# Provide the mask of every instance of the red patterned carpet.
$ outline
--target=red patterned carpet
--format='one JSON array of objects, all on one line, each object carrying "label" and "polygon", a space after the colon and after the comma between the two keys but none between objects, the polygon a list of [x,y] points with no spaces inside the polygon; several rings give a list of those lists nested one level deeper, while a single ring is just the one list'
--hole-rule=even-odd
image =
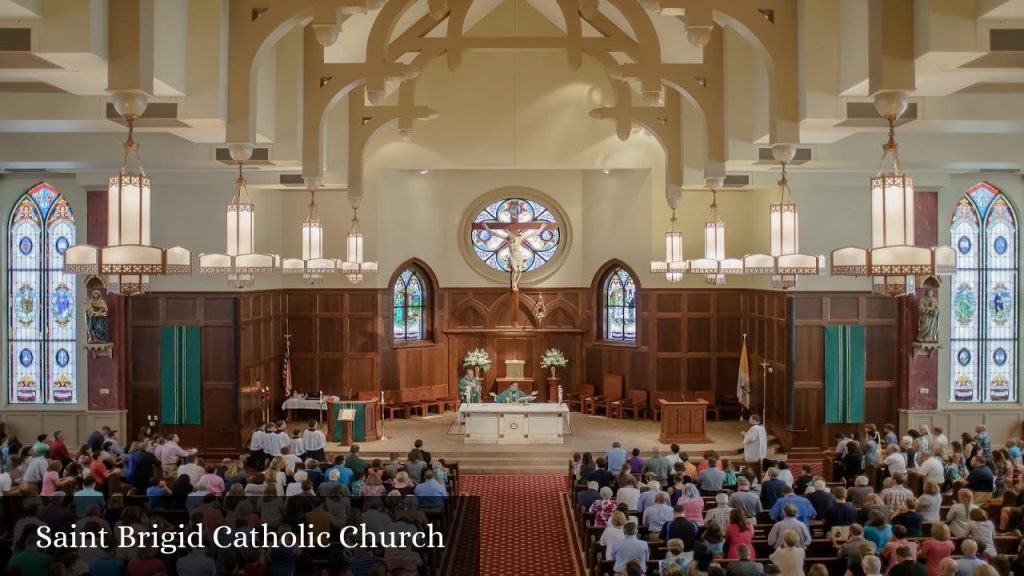
[{"label": "red patterned carpet", "polygon": [[[566,491],[566,477],[562,475],[465,475],[460,478],[461,496],[471,496],[460,503],[468,513],[463,516],[460,525],[454,564],[446,573],[461,576],[479,575],[484,576],[575,576],[583,574],[582,563],[574,538]],[[478,538],[479,554],[472,548]]]}]

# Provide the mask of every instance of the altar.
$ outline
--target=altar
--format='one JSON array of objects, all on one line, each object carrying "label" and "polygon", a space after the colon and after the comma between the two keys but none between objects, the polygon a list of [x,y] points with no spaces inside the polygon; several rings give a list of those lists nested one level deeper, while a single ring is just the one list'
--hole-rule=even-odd
[{"label": "altar", "polygon": [[465,431],[464,442],[476,444],[562,444],[565,426],[568,418],[568,407],[564,404],[552,404],[548,403],[526,404],[477,403],[473,404],[462,404],[459,409],[460,416],[465,422]]}]

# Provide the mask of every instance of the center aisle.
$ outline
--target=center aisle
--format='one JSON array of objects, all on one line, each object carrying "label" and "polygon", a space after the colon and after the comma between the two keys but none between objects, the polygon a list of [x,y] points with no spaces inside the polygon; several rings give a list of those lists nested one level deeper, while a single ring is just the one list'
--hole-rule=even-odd
[{"label": "center aisle", "polygon": [[[574,576],[583,574],[582,561],[573,538],[571,517],[566,492],[566,475],[463,475],[460,479],[461,496],[473,497],[460,502],[470,511],[463,518],[457,539],[454,565],[446,573],[454,575],[506,576],[512,574],[519,576]],[[475,539],[479,539],[479,555],[470,552]],[[477,504],[479,508],[479,523],[475,519]]]}]

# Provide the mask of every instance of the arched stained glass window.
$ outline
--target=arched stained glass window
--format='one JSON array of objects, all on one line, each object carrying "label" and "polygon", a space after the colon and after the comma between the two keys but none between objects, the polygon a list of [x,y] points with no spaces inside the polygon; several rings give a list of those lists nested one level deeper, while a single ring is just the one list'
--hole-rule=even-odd
[{"label": "arched stained glass window", "polygon": [[[519,250],[524,272],[536,271],[545,266],[555,255],[560,245],[561,231],[556,214],[546,206],[536,201],[520,198],[505,198],[489,204],[474,217],[470,233],[471,246],[478,258],[491,268],[506,273],[510,271],[509,258],[513,233],[523,238]],[[513,229],[514,225],[522,226]]]},{"label": "arched stained glass window", "polygon": [[604,340],[632,343],[636,341],[637,317],[636,311],[637,301],[637,291],[635,282],[631,275],[623,267],[615,267],[607,273],[603,286],[604,322]]},{"label": "arched stained glass window", "polygon": [[16,404],[72,404],[77,401],[75,379],[76,370],[75,353],[76,324],[75,287],[73,275],[63,274],[64,253],[76,240],[75,222],[71,208],[56,188],[44,183],[34,187],[17,201],[9,220],[8,255],[8,285],[10,297],[9,324],[9,402]]},{"label": "arched stained glass window", "polygon": [[951,284],[951,402],[1016,402],[1018,396],[1017,339],[1017,265],[1018,235],[1014,211],[1007,198],[998,190],[985,182],[971,188],[959,201],[953,215],[951,227],[951,243],[957,251],[957,272]]},{"label": "arched stained glass window", "polygon": [[425,339],[425,324],[427,293],[426,285],[420,272],[414,267],[405,268],[395,281],[392,289],[393,299],[393,336],[396,341],[413,341]]}]

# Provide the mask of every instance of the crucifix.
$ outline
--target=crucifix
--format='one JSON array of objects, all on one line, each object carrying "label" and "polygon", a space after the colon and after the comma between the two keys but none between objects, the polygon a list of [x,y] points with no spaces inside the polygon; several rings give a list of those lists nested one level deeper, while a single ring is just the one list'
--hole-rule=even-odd
[{"label": "crucifix", "polygon": [[504,233],[504,243],[499,247],[498,252],[507,249],[505,260],[510,276],[512,320],[514,326],[518,326],[519,303],[520,299],[519,284],[526,264],[529,260],[530,254],[524,243],[529,238],[540,235],[544,230],[554,229],[556,225],[551,222],[520,222],[519,217],[523,210],[519,202],[512,202],[509,206],[511,222],[491,221],[474,222],[471,229],[476,233],[480,231]]}]

